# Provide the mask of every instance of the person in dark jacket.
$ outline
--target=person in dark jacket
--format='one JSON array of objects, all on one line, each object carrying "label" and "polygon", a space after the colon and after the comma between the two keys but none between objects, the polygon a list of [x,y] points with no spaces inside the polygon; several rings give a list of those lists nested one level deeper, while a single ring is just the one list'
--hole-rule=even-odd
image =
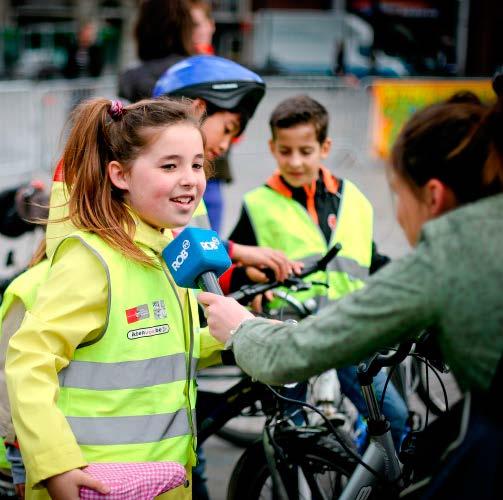
[{"label": "person in dark jacket", "polygon": [[103,48],[101,44],[97,42],[97,28],[95,23],[91,21],[83,24],[79,30],[77,40],[67,47],[67,60],[63,70],[63,75],[67,78],[90,77],[97,77],[101,74],[104,63],[104,57]]},{"label": "person in dark jacket", "polygon": [[139,13],[134,32],[137,45],[137,53],[141,63],[137,66],[127,70],[119,76],[119,96],[133,102],[146,98],[150,98],[156,82],[167,69],[180,60],[195,53],[192,38],[193,23],[191,15],[189,2],[185,0],[150,0],[141,2]]}]

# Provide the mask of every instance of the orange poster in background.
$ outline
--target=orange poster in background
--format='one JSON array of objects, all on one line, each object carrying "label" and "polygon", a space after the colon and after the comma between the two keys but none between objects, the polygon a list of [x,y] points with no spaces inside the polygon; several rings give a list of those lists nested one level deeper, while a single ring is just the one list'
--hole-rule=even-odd
[{"label": "orange poster in background", "polygon": [[401,127],[415,111],[429,104],[447,99],[457,92],[467,90],[472,91],[484,102],[494,100],[495,98],[490,79],[375,79],[372,83],[372,105],[371,112],[372,126],[371,133],[372,151],[382,158],[388,158],[393,143]]}]

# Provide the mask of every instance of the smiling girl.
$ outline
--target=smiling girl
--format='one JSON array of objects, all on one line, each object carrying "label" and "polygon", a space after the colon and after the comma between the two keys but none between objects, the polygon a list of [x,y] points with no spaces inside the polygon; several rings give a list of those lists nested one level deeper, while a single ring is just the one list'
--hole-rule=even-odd
[{"label": "smiling girl", "polygon": [[[194,382],[195,369],[212,347],[205,349],[199,327],[196,303],[192,292],[176,287],[159,253],[172,239],[171,228],[187,225],[205,190],[204,146],[199,117],[193,105],[183,101],[147,100],[125,107],[118,101],[96,99],[83,104],[77,109],[74,124],[64,151],[63,174],[69,194],[69,218],[76,230],[60,242],[52,258],[48,278],[20,329],[10,341],[6,369],[14,423],[27,471],[27,498],[77,499],[82,485],[104,492],[106,488],[80,469],[92,462],[144,462],[175,461],[187,467],[188,475],[195,462],[195,424],[193,417],[196,393]],[[179,498],[190,497],[190,489],[181,487],[167,494]]]}]

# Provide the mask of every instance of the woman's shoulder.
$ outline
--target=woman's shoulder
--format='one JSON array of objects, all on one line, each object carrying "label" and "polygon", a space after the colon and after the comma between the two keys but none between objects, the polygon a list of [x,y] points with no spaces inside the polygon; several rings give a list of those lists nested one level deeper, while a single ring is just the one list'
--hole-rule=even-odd
[{"label": "woman's shoulder", "polygon": [[497,195],[485,198],[472,203],[468,203],[439,217],[428,222],[423,228],[423,236],[427,239],[431,240],[456,237],[461,238],[474,238],[475,235],[485,233],[491,236],[491,240],[503,242],[503,218],[500,216],[503,211],[503,194]]}]

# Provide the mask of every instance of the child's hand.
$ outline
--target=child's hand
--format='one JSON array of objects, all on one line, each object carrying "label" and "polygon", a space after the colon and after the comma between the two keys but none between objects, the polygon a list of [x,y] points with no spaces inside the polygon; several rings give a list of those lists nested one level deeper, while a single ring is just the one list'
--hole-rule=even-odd
[{"label": "child's hand", "polygon": [[74,469],[46,479],[46,484],[50,497],[54,500],[79,500],[79,491],[81,486],[85,486],[98,492],[104,494],[110,493],[110,488],[87,473],[80,469]]},{"label": "child's hand", "polygon": [[265,247],[261,247],[242,245],[234,243],[233,248],[233,259],[247,266],[253,266],[257,268],[268,268],[272,269],[277,281],[284,281],[287,277],[293,273],[298,273],[302,268],[302,263],[290,261],[281,251]]}]

